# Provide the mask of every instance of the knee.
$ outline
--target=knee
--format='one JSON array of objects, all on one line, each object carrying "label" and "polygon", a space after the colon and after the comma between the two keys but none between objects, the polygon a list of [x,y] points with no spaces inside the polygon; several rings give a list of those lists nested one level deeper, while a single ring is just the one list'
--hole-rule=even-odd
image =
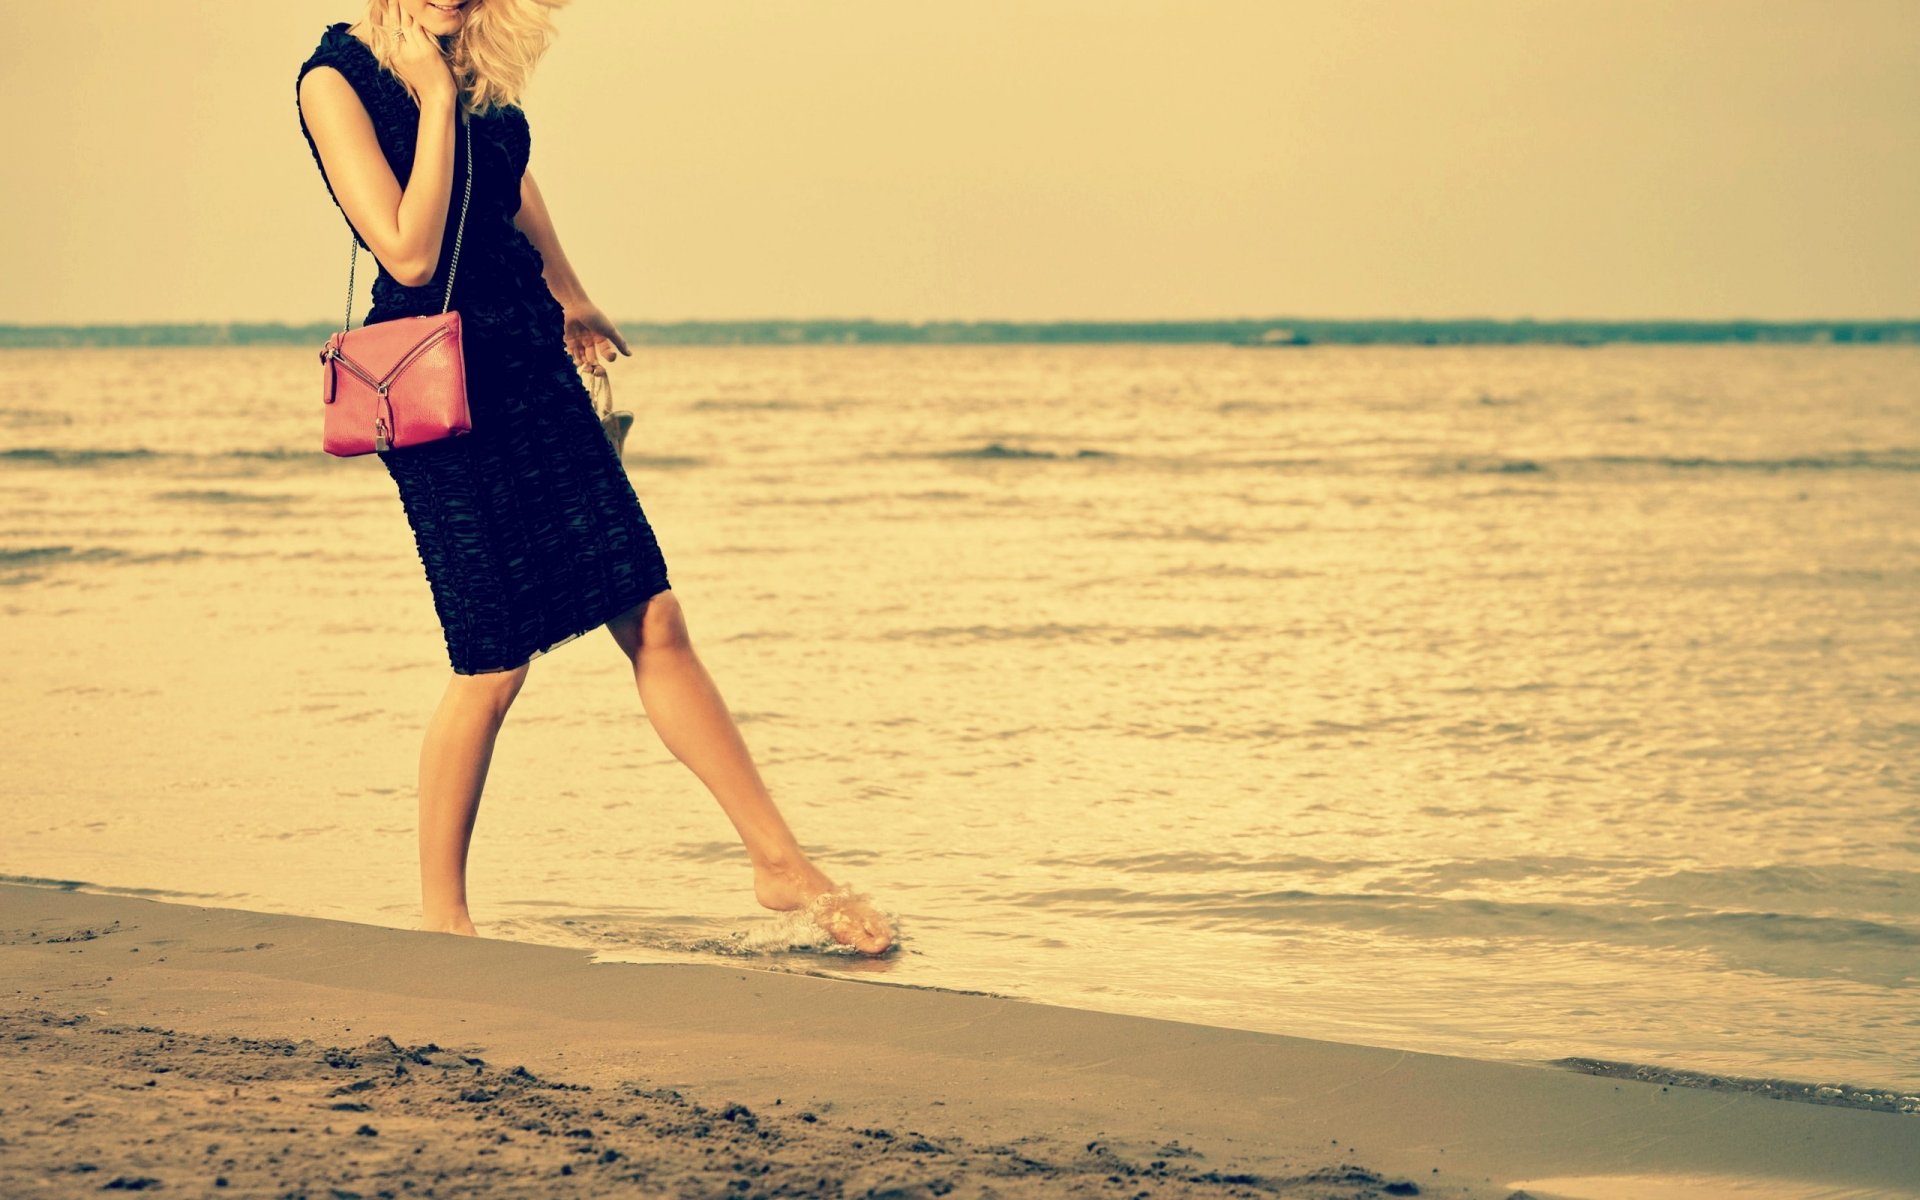
[{"label": "knee", "polygon": [[646,604],[641,621],[641,641],[643,649],[686,647],[690,645],[690,638],[682,609],[677,597],[670,589],[654,595]]},{"label": "knee", "polygon": [[454,676],[450,686],[463,703],[488,710],[498,717],[504,717],[523,686],[531,664],[524,664],[519,667],[506,670]]}]

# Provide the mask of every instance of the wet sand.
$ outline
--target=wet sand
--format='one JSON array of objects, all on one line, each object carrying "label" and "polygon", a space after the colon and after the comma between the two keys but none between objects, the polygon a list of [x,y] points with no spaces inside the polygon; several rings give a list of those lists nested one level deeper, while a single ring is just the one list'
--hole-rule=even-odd
[{"label": "wet sand", "polygon": [[1920,1123],[1913,1117],[1530,1067],[1319,1042],[966,994],[722,966],[594,964],[580,951],[270,914],[0,884],[0,1194],[62,1196],[137,1189],[173,1194],[356,1196],[1063,1196],[1506,1197],[1528,1181],[1561,1181],[1531,1195],[1629,1195],[1708,1176],[1751,1182],[1750,1196],[1920,1195]]}]

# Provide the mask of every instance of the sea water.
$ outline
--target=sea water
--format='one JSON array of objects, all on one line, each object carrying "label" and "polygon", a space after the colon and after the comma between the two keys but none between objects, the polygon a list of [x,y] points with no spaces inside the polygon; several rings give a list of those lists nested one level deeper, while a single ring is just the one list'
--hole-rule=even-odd
[{"label": "sea water", "polygon": [[[643,348],[614,367],[615,400],[638,414],[627,459],[694,637],[787,819],[823,867],[897,915],[900,951],[876,962],[828,952],[754,906],[745,856],[717,804],[654,736],[613,639],[595,633],[536,661],[495,753],[470,864],[474,917],[486,935],[590,948],[602,957],[819,971],[1267,1031],[1495,1058],[1585,1057],[1910,1090],[1920,1081],[1920,346],[1262,347],[1119,345]],[[0,602],[5,604],[0,874],[180,900],[410,927],[416,918],[414,779],[419,737],[449,671],[427,588],[393,485],[375,460],[325,457],[312,349],[290,346],[0,351]]]}]

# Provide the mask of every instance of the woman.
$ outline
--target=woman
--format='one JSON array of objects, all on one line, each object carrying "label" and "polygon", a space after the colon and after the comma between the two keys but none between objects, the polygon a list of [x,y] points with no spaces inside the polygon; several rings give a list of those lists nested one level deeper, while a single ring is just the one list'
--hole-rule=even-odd
[{"label": "woman", "polygon": [[693,647],[660,550],[617,454],[606,440],[580,371],[600,373],[628,344],[586,293],[562,249],[527,163],[531,136],[518,99],[553,30],[548,13],[566,0],[370,0],[365,21],[330,25],[300,70],[296,88],[301,125],[330,194],[379,266],[367,323],[441,311],[456,250],[450,306],[461,314],[472,432],[379,453],[405,507],[446,642],[453,675],[427,729],[420,760],[420,855],[425,929],[472,934],[464,880],[468,846],[496,736],[534,657],[603,625],[630,663],[644,711],[663,742],[713,793],[745,843],[758,903],[773,910],[803,909],[838,941],[868,955],[886,951],[894,932],[868,899],[834,883],[804,854],[769,795],[725,704]]}]

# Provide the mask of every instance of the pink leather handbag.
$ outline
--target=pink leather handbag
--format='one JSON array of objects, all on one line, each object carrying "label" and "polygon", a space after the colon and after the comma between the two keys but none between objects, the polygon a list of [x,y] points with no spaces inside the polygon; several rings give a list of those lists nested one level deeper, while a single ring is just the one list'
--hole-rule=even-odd
[{"label": "pink leather handbag", "polygon": [[324,451],[344,457],[407,447],[470,432],[471,420],[467,397],[460,313],[449,308],[471,189],[473,165],[470,122],[466,119],[467,178],[441,313],[404,317],[349,329],[358,241],[355,237],[350,260],[347,313],[342,330],[331,336],[319,355],[323,367]]}]

